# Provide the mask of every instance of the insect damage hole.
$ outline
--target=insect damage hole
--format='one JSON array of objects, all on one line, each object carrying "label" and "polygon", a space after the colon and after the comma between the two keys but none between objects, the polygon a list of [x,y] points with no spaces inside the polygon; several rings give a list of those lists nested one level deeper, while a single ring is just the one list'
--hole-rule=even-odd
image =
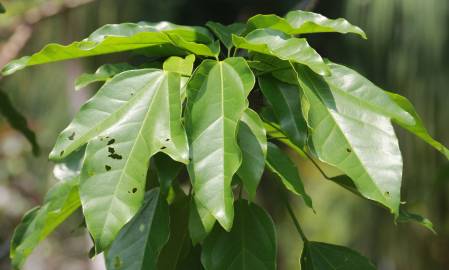
[{"label": "insect damage hole", "polygon": [[107,145],[111,145],[115,143],[115,139],[112,139],[108,141],[107,144]]},{"label": "insect damage hole", "polygon": [[353,151],[349,148],[346,148],[346,150],[349,154],[350,153]]},{"label": "insect damage hole", "polygon": [[70,140],[74,140],[76,133],[74,132],[67,138]]},{"label": "insect damage hole", "polygon": [[110,171],[111,170],[111,166],[107,165],[105,165],[105,167],[106,171]]},{"label": "insect damage hole", "polygon": [[132,189],[132,192],[133,194],[137,192],[138,189],[135,187]]}]

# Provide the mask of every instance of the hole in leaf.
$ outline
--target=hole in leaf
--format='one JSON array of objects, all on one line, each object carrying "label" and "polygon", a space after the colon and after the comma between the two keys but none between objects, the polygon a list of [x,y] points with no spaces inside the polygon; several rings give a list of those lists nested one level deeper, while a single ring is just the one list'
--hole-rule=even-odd
[{"label": "hole in leaf", "polygon": [[122,158],[122,156],[118,154],[114,153],[112,153],[109,155],[107,156],[113,158],[111,159],[116,159],[121,160]]},{"label": "hole in leaf", "polygon": [[108,141],[107,144],[108,145],[110,145],[114,143],[115,141],[115,139],[112,139]]},{"label": "hole in leaf", "polygon": [[133,188],[132,191],[132,193],[136,193],[137,192],[137,188]]},{"label": "hole in leaf", "polygon": [[61,157],[64,153],[64,151],[61,151],[60,154]]},{"label": "hole in leaf", "polygon": [[166,149],[166,146],[163,146],[160,148],[161,150]]},{"label": "hole in leaf", "polygon": [[115,152],[115,149],[112,147],[108,147],[108,152],[112,154],[116,153]]},{"label": "hole in leaf", "polygon": [[168,138],[164,140],[167,142],[171,140]]},{"label": "hole in leaf", "polygon": [[107,165],[105,165],[105,167],[106,171],[110,171],[111,170],[111,166]]},{"label": "hole in leaf", "polygon": [[385,194],[385,196],[389,197],[390,196],[390,192],[388,191],[387,191],[383,194]]},{"label": "hole in leaf", "polygon": [[353,151],[349,148],[346,148],[346,150],[349,154],[350,153]]},{"label": "hole in leaf", "polygon": [[75,132],[74,132],[67,138],[70,140],[74,140],[75,134]]}]

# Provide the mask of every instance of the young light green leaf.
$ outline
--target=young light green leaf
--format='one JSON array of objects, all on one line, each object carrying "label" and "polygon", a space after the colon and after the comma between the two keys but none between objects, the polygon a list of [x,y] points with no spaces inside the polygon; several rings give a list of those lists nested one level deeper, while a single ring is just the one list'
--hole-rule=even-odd
[{"label": "young light green leaf", "polygon": [[214,226],[216,220],[214,216],[204,207],[200,203],[195,201],[196,200],[191,200],[190,204],[189,219],[188,227],[189,229],[189,234],[192,241],[193,245],[200,243],[207,237],[212,230]]},{"label": "young light green leaf", "polygon": [[449,160],[449,151],[444,145],[432,138],[426,129],[422,120],[409,100],[406,98],[397,94],[385,91],[393,101],[405,111],[409,113],[414,119],[414,124],[409,123],[405,122],[399,118],[393,118],[393,121],[399,125],[417,136],[427,143],[432,146],[439,151]]},{"label": "young light green leaf", "polygon": [[189,76],[192,74],[194,62],[195,62],[195,55],[191,54],[184,58],[173,56],[167,59],[163,64],[163,69],[167,71],[175,72],[185,76]]},{"label": "young light green leaf", "polygon": [[248,20],[248,28],[252,30],[254,29],[265,28],[275,29],[291,35],[314,33],[336,32],[344,34],[349,33],[359,34],[362,38],[366,39],[366,35],[363,30],[358,27],[351,24],[346,20],[342,18],[336,19],[330,19],[320,14],[299,10],[289,12],[284,18],[274,15],[258,15],[254,16]]},{"label": "young light green leaf", "polygon": [[28,127],[27,121],[24,115],[22,114],[15,108],[7,94],[0,90],[0,115],[3,115],[11,126],[13,128],[22,134],[28,141],[31,145],[33,154],[36,156],[40,154],[40,148],[38,142],[37,142],[35,133]]},{"label": "young light green leaf", "polygon": [[[181,122],[180,75],[159,70],[149,69],[123,72],[109,82],[87,103],[83,106],[72,124],[66,129],[65,134],[75,134],[72,141],[81,140],[87,140],[88,136],[95,137],[89,140],[81,173],[80,193],[87,226],[95,241],[97,254],[109,246],[123,225],[131,219],[141,206],[145,190],[146,177],[149,158],[158,152],[164,152],[176,161],[187,163],[188,157],[188,148],[186,135]],[[90,115],[89,119],[84,118],[86,114]],[[94,118],[95,113],[98,117]]]},{"label": "young light green leaf", "polygon": [[236,212],[235,223],[231,231],[227,232],[216,225],[211,235],[204,241],[201,261],[206,270],[241,270],[250,269],[275,270],[276,266],[277,244],[274,224],[271,218],[263,209],[256,205],[244,200],[240,200],[236,202]]},{"label": "young light green leaf", "polygon": [[129,64],[125,63],[119,63],[117,64],[106,64],[101,66],[97,69],[95,73],[91,74],[84,73],[76,79],[75,84],[75,90],[78,90],[86,86],[95,82],[103,82],[108,80],[120,73],[125,71],[135,69],[135,67]]},{"label": "young light green leaf", "polygon": [[156,270],[159,255],[162,249],[169,239],[170,230],[169,225],[169,211],[167,203],[164,197],[160,194],[159,189],[155,188],[147,192],[145,196],[145,201],[142,207],[133,219],[127,224],[122,229],[113,243],[106,255],[106,265],[108,270]]},{"label": "young light green leaf", "polygon": [[362,102],[355,95],[351,96],[340,91],[333,91],[322,77],[318,76],[305,66],[297,65],[296,68],[300,85],[309,105],[306,114],[306,120],[310,128],[310,147],[320,160],[336,167],[353,179],[358,191],[367,198],[378,202],[390,208],[393,214],[398,215],[399,211],[401,179],[402,175],[402,161],[397,138],[389,118],[364,107]]},{"label": "young light green leaf", "polygon": [[306,39],[290,37],[286,34],[276,30],[268,29],[256,29],[244,37],[234,35],[232,36],[233,42],[236,47],[259,53],[265,54],[276,57],[280,59],[303,64],[308,66],[317,73],[321,75],[329,75],[330,71],[328,66],[324,62],[320,55],[307,43]]},{"label": "young light green leaf", "polygon": [[[69,45],[50,44],[45,47],[39,52],[31,56],[26,56],[11,62],[2,68],[2,76],[10,75],[17,71],[30,66],[71,59],[92,56],[140,49],[144,48],[148,55],[151,51],[148,47],[155,48],[157,54],[162,52],[161,48],[167,47],[169,53],[171,47],[179,48],[188,52],[200,55],[213,57],[218,54],[218,50],[217,46],[213,44],[206,28],[180,26],[164,22],[156,24],[142,23],[137,24],[129,23],[108,25],[104,26],[93,33],[87,38],[79,42],[75,42]],[[197,43],[198,42],[207,42],[207,44]]]},{"label": "young light green leaf", "polygon": [[259,85],[262,92],[272,107],[274,114],[279,123],[282,130],[294,144],[300,148],[302,148],[306,145],[307,137],[307,123],[302,115],[302,111],[300,103],[300,93],[297,85],[287,84],[280,81],[274,78],[270,75],[265,75],[260,77],[259,78]]},{"label": "young light green leaf", "polygon": [[310,197],[305,191],[303,183],[298,173],[298,169],[290,158],[284,153],[276,145],[272,143],[268,143],[268,151],[267,158],[266,162],[269,169],[280,178],[284,186],[290,191],[297,195],[302,197],[307,206],[313,209],[312,199]]},{"label": "young light green leaf", "polygon": [[239,125],[238,136],[238,143],[242,152],[242,162],[236,174],[242,179],[243,186],[248,193],[250,199],[254,200],[258,186],[265,168],[265,160],[267,149],[267,145],[266,132],[263,126],[263,122],[262,121],[256,112],[248,108],[244,113]]},{"label": "young light green leaf", "polygon": [[211,21],[210,21],[206,23],[206,26],[212,31],[228,50],[232,48],[233,46],[232,39],[232,35],[234,34],[238,36],[242,35],[245,32],[246,28],[246,24],[240,23],[235,23],[228,25],[224,25],[220,23]]},{"label": "young light green leaf", "polygon": [[325,243],[308,241],[304,243],[304,247],[301,258],[301,270],[333,270],[337,269],[346,270],[375,270],[376,268],[369,259],[363,256],[357,252],[346,247]]},{"label": "young light green leaf", "polygon": [[192,248],[192,243],[189,237],[188,228],[189,206],[189,198],[181,190],[177,195],[173,204],[170,205],[170,236],[168,241],[162,250],[159,256],[157,265],[159,270],[170,270],[185,269],[189,267],[186,265],[181,265],[182,263],[189,254]]},{"label": "young light green leaf", "polygon": [[19,269],[36,246],[52,232],[76,210],[80,207],[80,203],[78,190],[79,178],[73,178],[73,179],[61,182],[55,185],[47,194],[42,206],[34,208],[25,214],[21,222],[17,227],[12,237],[10,248],[10,257],[14,268]]},{"label": "young light green leaf", "polygon": [[187,86],[188,95],[186,121],[186,127],[190,144],[190,156],[189,173],[193,184],[195,199],[213,215],[226,230],[230,230],[234,214],[233,207],[233,197],[231,187],[232,178],[240,166],[241,160],[241,153],[237,143],[237,125],[248,105],[247,97],[255,82],[254,76],[243,58],[228,58],[222,62],[207,60],[200,65]]}]

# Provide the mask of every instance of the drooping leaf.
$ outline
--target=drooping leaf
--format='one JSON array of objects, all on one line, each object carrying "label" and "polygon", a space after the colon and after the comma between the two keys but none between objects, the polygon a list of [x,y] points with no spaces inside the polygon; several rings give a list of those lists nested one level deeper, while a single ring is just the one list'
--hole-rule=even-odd
[{"label": "drooping leaf", "polygon": [[204,61],[197,69],[187,87],[188,95],[186,121],[186,127],[190,144],[190,157],[189,172],[194,189],[195,199],[201,203],[219,222],[227,230],[231,229],[233,217],[233,197],[231,189],[232,178],[240,166],[241,160],[241,153],[237,143],[237,125],[248,105],[247,97],[255,82],[254,76],[243,58],[228,58],[221,62],[209,60]]},{"label": "drooping leaf", "polygon": [[250,199],[255,200],[256,191],[261,179],[265,166],[265,160],[267,149],[267,144],[266,133],[262,121],[256,112],[250,109],[247,109],[244,114],[239,124],[238,137],[238,143],[242,152],[242,162],[236,174],[242,179],[243,186],[248,193]]},{"label": "drooping leaf", "polygon": [[240,23],[235,23],[228,25],[224,25],[220,23],[211,21],[210,21],[206,23],[206,25],[218,38],[228,50],[233,47],[232,39],[232,35],[234,34],[238,36],[242,35],[245,32],[246,28],[246,24]]},{"label": "drooping leaf", "polygon": [[28,127],[26,118],[14,107],[12,103],[7,94],[0,90],[0,114],[3,115],[11,126],[13,128],[23,134],[28,141],[31,145],[33,154],[36,156],[39,154],[40,150],[39,146],[37,142],[35,133]]},{"label": "drooping leaf", "polygon": [[284,186],[290,191],[297,195],[302,197],[307,206],[313,209],[312,199],[310,197],[305,191],[303,183],[298,173],[298,169],[293,162],[279,147],[272,143],[268,143],[267,165],[271,171],[277,175],[281,180]]},{"label": "drooping leaf", "polygon": [[298,86],[284,83],[276,79],[269,75],[259,77],[259,86],[272,108],[274,114],[279,123],[282,130],[294,144],[300,148],[302,148],[306,145],[307,137],[307,123],[302,115],[302,111],[300,103],[300,94]]},{"label": "drooping leaf", "polygon": [[205,241],[203,245],[202,262],[206,270],[242,270],[249,269],[272,270],[276,270],[276,263],[277,247],[275,229],[273,222],[268,214],[263,209],[256,205],[244,200],[240,200],[236,202],[236,212],[235,223],[231,231],[227,232],[217,225],[211,234]]},{"label": "drooping leaf", "polygon": [[36,246],[52,232],[77,209],[80,207],[80,203],[78,190],[79,178],[63,181],[55,185],[47,194],[42,206],[34,208],[25,214],[21,222],[17,227],[12,237],[10,248],[10,256],[12,264],[15,269],[19,269]]},{"label": "drooping leaf", "polygon": [[305,38],[297,38],[291,37],[286,34],[276,30],[268,29],[256,29],[244,37],[233,35],[233,42],[236,47],[259,53],[265,54],[276,57],[280,59],[303,64],[308,66],[317,73],[321,75],[329,75],[330,71],[328,66],[324,62],[320,55],[311,47],[310,47]]},{"label": "drooping leaf", "polygon": [[170,230],[169,219],[169,211],[167,203],[164,197],[160,194],[159,189],[155,188],[147,192],[145,196],[145,201],[142,207],[133,219],[127,224],[123,228],[117,236],[108,252],[106,256],[106,265],[108,270],[156,270],[157,263],[160,252],[169,239]]},{"label": "drooping leaf", "polygon": [[275,29],[291,35],[314,33],[337,32],[342,34],[351,33],[357,34],[366,40],[366,35],[362,29],[349,23],[346,19],[341,18],[337,19],[330,19],[320,14],[299,10],[288,12],[284,18],[274,15],[258,15],[251,17],[248,21],[248,28],[252,30],[254,29],[265,28]]},{"label": "drooping leaf", "polygon": [[404,110],[410,114],[414,119],[414,123],[408,123],[404,121],[399,118],[393,118],[393,121],[399,125],[417,136],[427,143],[432,146],[439,151],[449,160],[449,151],[444,145],[432,138],[426,129],[422,120],[409,100],[406,98],[397,94],[389,92],[386,92],[394,102]]},{"label": "drooping leaf", "polygon": [[179,162],[175,161],[168,156],[162,153],[158,153],[153,157],[154,161],[155,169],[157,173],[158,181],[159,179],[160,189],[162,194],[167,194],[173,182],[179,174],[183,166],[183,164]]},{"label": "drooping leaf", "polygon": [[189,254],[192,248],[192,243],[189,237],[188,227],[189,207],[189,198],[181,191],[175,199],[174,203],[170,205],[170,236],[168,241],[162,250],[158,260],[157,268],[160,270],[167,270],[190,269],[188,265],[182,265],[182,263]]},{"label": "drooping leaf", "polygon": [[346,247],[325,243],[308,241],[304,243],[304,247],[301,259],[301,270],[333,270],[337,269],[342,270],[375,270],[376,268],[369,259],[368,259],[357,252]]},{"label": "drooping leaf", "polygon": [[78,90],[92,83],[97,82],[103,82],[108,80],[120,73],[125,71],[135,69],[135,67],[129,64],[125,63],[120,63],[116,64],[106,64],[101,66],[97,69],[95,73],[91,74],[83,73],[75,82],[75,90]]},{"label": "drooping leaf", "polygon": [[355,95],[349,95],[340,91],[332,91],[328,84],[323,78],[318,76],[305,66],[296,65],[299,82],[309,105],[306,114],[306,120],[310,128],[310,146],[312,151],[322,161],[335,166],[350,177],[354,182],[359,192],[367,198],[378,202],[389,208],[396,216],[399,212],[400,192],[402,173],[402,160],[397,139],[389,118],[362,106],[363,102]]},{"label": "drooping leaf", "polygon": [[157,24],[143,23],[129,23],[106,25],[92,33],[89,37],[81,41],[73,43],[69,45],[50,44],[45,47],[39,52],[31,56],[26,56],[11,62],[2,68],[2,76],[10,75],[17,71],[30,66],[71,59],[106,54],[146,48],[147,55],[151,53],[151,48],[154,48],[156,54],[163,54],[165,48],[165,53],[170,53],[173,47],[192,53],[205,56],[217,56],[219,48],[213,43],[207,29],[199,27],[178,26],[167,22],[162,22]]},{"label": "drooping leaf", "polygon": [[191,54],[184,58],[173,56],[167,59],[163,64],[163,69],[167,71],[175,72],[185,76],[189,76],[192,74],[194,62],[195,62],[195,55]]},{"label": "drooping leaf", "polygon": [[204,207],[200,203],[195,201],[196,200],[191,200],[190,204],[189,219],[188,227],[189,229],[189,234],[192,241],[193,245],[200,243],[207,237],[212,230],[214,226],[216,220],[214,216]]},{"label": "drooping leaf", "polygon": [[53,174],[57,180],[65,181],[71,179],[80,175],[83,160],[85,152],[85,146],[79,150],[72,153],[64,159],[56,163],[53,169]]},{"label": "drooping leaf", "polygon": [[415,222],[426,228],[432,232],[432,233],[436,234],[433,224],[430,220],[417,214],[411,213],[403,209],[400,209],[400,213],[397,219],[395,220],[398,222]]},{"label": "drooping leaf", "polygon": [[92,99],[82,106],[75,119],[61,135],[55,149],[63,149],[63,155],[70,150],[76,148],[73,143],[80,145],[89,140],[81,173],[80,193],[87,226],[95,241],[97,254],[109,246],[122,226],[131,219],[141,206],[145,190],[146,177],[149,159],[157,152],[163,152],[176,161],[187,163],[188,151],[186,135],[181,122],[180,75],[155,69],[143,69],[121,73],[103,86]]}]

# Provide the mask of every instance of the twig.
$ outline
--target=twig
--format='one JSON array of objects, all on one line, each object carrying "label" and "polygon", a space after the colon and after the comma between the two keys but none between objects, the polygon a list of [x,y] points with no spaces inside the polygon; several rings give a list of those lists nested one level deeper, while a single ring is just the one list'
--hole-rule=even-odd
[{"label": "twig", "polygon": [[308,240],[303,231],[298,220],[295,215],[289,202],[287,194],[286,195],[284,191],[284,194],[282,194],[284,203],[291,218],[296,228],[296,229],[304,242],[308,242]]}]

